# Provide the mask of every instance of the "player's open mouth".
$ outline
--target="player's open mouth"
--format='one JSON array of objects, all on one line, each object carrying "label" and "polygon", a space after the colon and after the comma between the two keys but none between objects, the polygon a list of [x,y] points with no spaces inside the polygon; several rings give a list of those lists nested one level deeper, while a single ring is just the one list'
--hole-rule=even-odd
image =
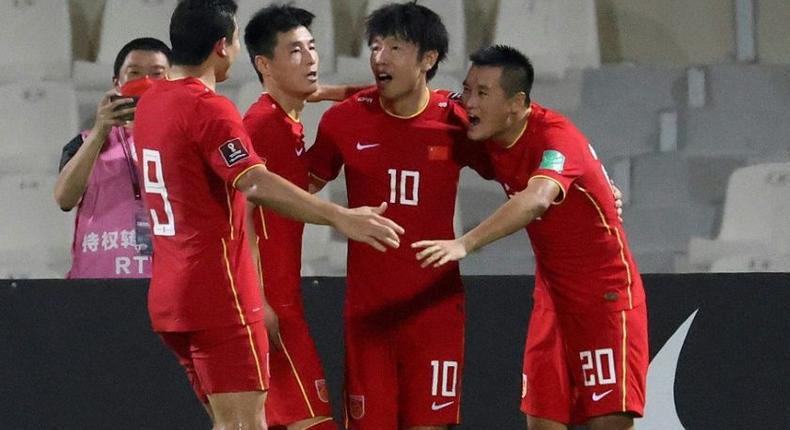
[{"label": "player's open mouth", "polygon": [[317,81],[317,72],[313,71],[314,72],[309,72],[307,75],[307,79],[313,82]]},{"label": "player's open mouth", "polygon": [[380,73],[376,75],[376,81],[379,83],[385,84],[390,82],[392,80],[392,76],[388,74],[384,73]]},{"label": "player's open mouth", "polygon": [[473,127],[479,125],[480,121],[480,118],[474,115],[470,114],[468,116],[470,124]]}]

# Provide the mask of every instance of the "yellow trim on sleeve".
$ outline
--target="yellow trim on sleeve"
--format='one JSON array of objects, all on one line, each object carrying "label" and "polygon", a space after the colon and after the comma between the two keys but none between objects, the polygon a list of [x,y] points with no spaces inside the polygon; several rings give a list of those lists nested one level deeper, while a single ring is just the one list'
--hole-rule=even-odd
[{"label": "yellow trim on sleeve", "polygon": [[228,208],[228,219],[230,230],[230,239],[233,240],[235,239],[235,229],[233,223],[233,209],[230,194],[231,196],[231,191],[228,190],[227,185],[225,185],[226,199],[227,204]]},{"label": "yellow trim on sleeve", "polygon": [[260,217],[261,225],[262,230],[264,239],[268,240],[268,233],[264,215],[263,208],[259,206],[258,209]]},{"label": "yellow trim on sleeve", "polygon": [[562,203],[565,199],[567,195],[567,191],[559,181],[549,176],[543,175],[536,175],[531,177],[528,181],[528,183],[534,179],[538,178],[547,179],[557,184],[562,192],[562,198],[559,200],[552,201],[552,205],[558,205]]},{"label": "yellow trim on sleeve", "polygon": [[245,169],[237,175],[231,183],[232,187],[236,189],[236,184],[241,177],[248,172],[254,168],[260,165],[265,167],[265,164],[261,163],[257,163]]}]

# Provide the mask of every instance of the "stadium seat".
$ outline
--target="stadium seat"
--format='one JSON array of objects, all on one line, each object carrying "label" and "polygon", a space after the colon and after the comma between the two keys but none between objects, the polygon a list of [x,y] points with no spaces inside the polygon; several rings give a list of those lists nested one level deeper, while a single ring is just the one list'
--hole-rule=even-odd
[{"label": "stadium seat", "polygon": [[170,45],[169,32],[169,24],[172,13],[179,0],[106,0],[104,8],[98,55],[95,63],[80,61],[75,62],[74,67],[75,82],[79,88],[109,88],[113,64],[118,51],[127,43],[133,39],[140,37],[154,37]]},{"label": "stadium seat", "polygon": [[790,249],[790,184],[790,163],[767,163],[742,168],[736,170],[729,179],[719,235],[713,240],[702,237],[693,237],[689,244],[689,260],[692,265],[703,266],[724,257],[735,255],[765,254]]},{"label": "stadium seat", "polygon": [[24,79],[38,78],[59,79],[69,78],[71,71],[72,52],[71,35],[71,27],[68,2],[59,1],[55,2],[43,0],[29,0],[25,1],[5,1],[0,4],[0,50],[3,54],[0,60],[0,82],[8,82]]},{"label": "stadium seat", "polygon": [[[313,22],[311,30],[316,41],[316,45],[320,56],[320,69],[322,73],[331,74],[335,69],[335,34],[331,0],[297,0],[290,2],[285,2],[312,12],[316,16]],[[231,81],[239,82],[257,80],[254,70],[251,65],[244,41],[244,29],[251,18],[259,10],[275,2],[275,0],[237,0],[239,6],[237,18],[239,24],[242,49],[232,74]]]},{"label": "stadium seat", "polygon": [[9,276],[20,278],[51,277],[55,274],[59,277],[64,276],[69,267],[70,247],[73,234],[73,213],[62,213],[54,201],[52,194],[56,177],[50,174],[24,174],[0,175],[0,195],[14,204],[6,205],[0,216],[0,255],[4,256],[0,265],[0,277]]},{"label": "stadium seat", "polygon": [[9,173],[49,172],[53,174],[57,172],[62,147],[78,133],[77,103],[73,86],[69,83],[33,81],[29,81],[0,86],[0,172]]},{"label": "stadium seat", "polygon": [[581,69],[600,66],[600,50],[598,42],[597,20],[594,2],[580,2],[576,0],[500,0],[493,43],[515,46],[533,60],[537,78],[559,79],[564,77],[568,69]]},{"label": "stadium seat", "polygon": [[744,255],[733,255],[720,258],[713,262],[710,269],[711,272],[790,272],[790,255],[759,255],[746,254]]},{"label": "stadium seat", "polygon": [[[438,69],[443,73],[453,75],[459,78],[465,73],[466,61],[466,31],[464,5],[462,0],[423,0],[418,3],[434,11],[440,16],[448,31],[450,42],[448,56]],[[345,78],[345,82],[354,83],[371,81],[371,74],[369,62],[370,51],[366,40],[359,40],[361,48],[359,56],[355,57],[343,56],[337,56],[337,72]],[[368,0],[365,13],[366,17],[375,10],[384,5],[391,2],[390,0]]]}]

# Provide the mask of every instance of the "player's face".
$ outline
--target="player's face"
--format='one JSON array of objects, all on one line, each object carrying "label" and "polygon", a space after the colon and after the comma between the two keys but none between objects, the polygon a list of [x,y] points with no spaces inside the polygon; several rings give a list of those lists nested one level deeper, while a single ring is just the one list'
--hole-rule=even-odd
[{"label": "player's face", "polygon": [[315,45],[315,41],[311,33],[307,28],[301,26],[284,33],[277,33],[277,44],[274,50],[274,59],[270,61],[269,71],[272,79],[276,82],[279,87],[289,93],[304,97],[316,91],[317,87],[319,59]]},{"label": "player's face", "polygon": [[370,63],[377,87],[382,98],[390,100],[395,100],[415,93],[424,91],[426,84],[425,74],[432,64],[426,68],[427,53],[420,58],[418,45],[392,36],[384,37],[376,37],[372,40],[370,46],[371,50]]},{"label": "player's face", "polygon": [[467,136],[472,140],[478,140],[497,139],[507,133],[514,124],[513,108],[514,100],[508,96],[500,84],[500,80],[502,73],[502,68],[498,67],[472,66],[468,72],[463,84],[463,103],[469,117],[470,125],[467,131]]},{"label": "player's face", "polygon": [[230,76],[230,69],[238,54],[241,49],[239,35],[239,28],[236,23],[232,39],[231,41],[226,41],[224,48],[225,54],[223,61],[216,74],[216,81],[221,82],[227,80]]},{"label": "player's face", "polygon": [[165,78],[168,72],[169,68],[168,60],[164,53],[158,51],[138,50],[132,50],[126,57],[119,71],[116,84],[119,88],[127,82],[147,76],[151,79],[160,79]]}]

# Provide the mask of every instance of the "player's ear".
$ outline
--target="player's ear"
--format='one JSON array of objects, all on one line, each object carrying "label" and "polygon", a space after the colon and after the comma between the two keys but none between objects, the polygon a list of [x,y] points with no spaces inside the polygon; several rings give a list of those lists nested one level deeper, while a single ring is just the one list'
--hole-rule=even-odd
[{"label": "player's ear", "polygon": [[227,56],[227,37],[223,37],[217,41],[214,46],[213,51],[219,56],[223,58]]},{"label": "player's ear", "polygon": [[254,62],[256,70],[263,75],[266,76],[270,73],[271,63],[269,59],[262,55],[256,55],[254,58]]},{"label": "player's ear", "polygon": [[518,111],[524,108],[527,104],[527,94],[523,91],[518,91],[515,95],[511,97],[511,110]]},{"label": "player's ear", "polygon": [[421,64],[423,71],[427,72],[437,63],[438,59],[438,52],[435,50],[431,50],[423,53],[421,60]]}]

